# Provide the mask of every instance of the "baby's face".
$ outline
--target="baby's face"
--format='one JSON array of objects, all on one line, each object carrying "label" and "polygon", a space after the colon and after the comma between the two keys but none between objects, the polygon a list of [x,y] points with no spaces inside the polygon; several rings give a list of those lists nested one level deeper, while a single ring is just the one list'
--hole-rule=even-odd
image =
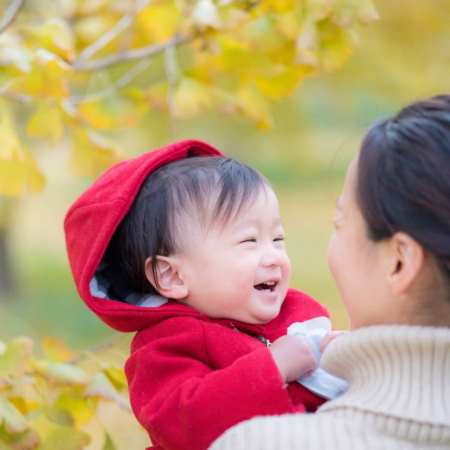
[{"label": "baby's face", "polygon": [[227,318],[249,323],[265,323],[276,317],[284,300],[288,288],[290,272],[290,261],[286,252],[284,242],[284,231],[281,223],[277,198],[269,187],[261,190],[253,203],[243,207],[236,217],[223,226],[212,225],[207,232],[198,227],[186,227],[182,237],[182,251],[177,255],[180,261],[180,275],[188,288],[188,295],[184,302],[210,317]]}]

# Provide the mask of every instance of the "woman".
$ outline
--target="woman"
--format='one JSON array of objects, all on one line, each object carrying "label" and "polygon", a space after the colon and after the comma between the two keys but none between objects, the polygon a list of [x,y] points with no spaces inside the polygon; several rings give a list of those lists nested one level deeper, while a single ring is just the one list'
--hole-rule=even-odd
[{"label": "woman", "polygon": [[364,140],[359,154],[349,167],[342,195],[338,202],[335,220],[335,230],[329,246],[329,264],[351,321],[352,332],[331,342],[322,360],[322,367],[348,381],[350,387],[341,397],[326,404],[315,415],[289,415],[254,419],[231,428],[212,446],[212,450],[279,450],[421,449],[450,449],[450,95],[443,95],[407,106],[394,117],[374,125]]}]

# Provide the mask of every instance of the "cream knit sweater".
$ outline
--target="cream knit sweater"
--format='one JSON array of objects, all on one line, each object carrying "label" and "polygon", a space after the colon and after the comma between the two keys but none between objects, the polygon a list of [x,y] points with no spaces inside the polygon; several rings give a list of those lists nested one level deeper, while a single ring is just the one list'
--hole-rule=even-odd
[{"label": "cream knit sweater", "polygon": [[256,418],[235,426],[223,434],[209,450],[421,450],[450,450],[450,328],[442,328],[407,326],[374,326],[357,330],[337,339],[330,344],[322,360],[322,367],[350,382],[350,389],[340,397],[323,405],[316,414],[298,414]]}]

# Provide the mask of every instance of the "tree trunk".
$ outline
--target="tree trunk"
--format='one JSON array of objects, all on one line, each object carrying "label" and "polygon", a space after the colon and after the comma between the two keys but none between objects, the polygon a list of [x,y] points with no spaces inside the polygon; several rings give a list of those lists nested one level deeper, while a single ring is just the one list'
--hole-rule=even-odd
[{"label": "tree trunk", "polygon": [[0,201],[0,300],[3,301],[14,296],[17,291],[17,285],[15,272],[10,249],[10,233],[13,216],[12,200],[2,198]]}]

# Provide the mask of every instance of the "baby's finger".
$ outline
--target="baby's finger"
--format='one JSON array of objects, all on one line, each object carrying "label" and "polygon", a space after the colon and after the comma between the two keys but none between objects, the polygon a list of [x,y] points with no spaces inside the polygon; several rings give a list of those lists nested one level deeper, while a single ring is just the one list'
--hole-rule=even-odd
[{"label": "baby's finger", "polygon": [[348,332],[344,330],[336,330],[328,333],[324,336],[321,342],[320,347],[320,351],[323,353],[326,348],[331,341],[338,337],[343,335],[344,334]]}]

